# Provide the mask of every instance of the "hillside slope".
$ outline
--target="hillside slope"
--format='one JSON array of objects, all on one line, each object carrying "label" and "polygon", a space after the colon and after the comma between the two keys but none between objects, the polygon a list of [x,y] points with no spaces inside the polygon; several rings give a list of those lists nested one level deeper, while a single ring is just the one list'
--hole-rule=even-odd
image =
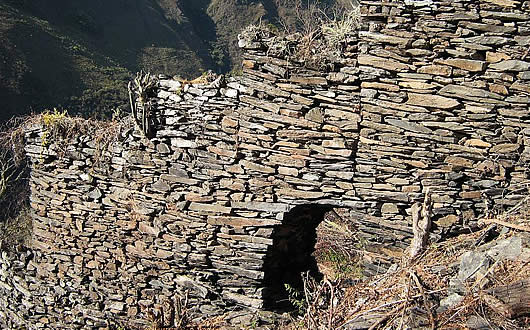
[{"label": "hillside slope", "polygon": [[[277,0],[192,0],[56,0],[49,2],[22,0],[0,0],[0,98],[2,102],[1,122],[15,115],[41,111],[46,108],[60,107],[68,109],[70,114],[81,114],[87,116],[110,116],[116,108],[125,108],[127,103],[126,84],[137,70],[144,70],[189,78],[197,76],[209,69],[219,72],[228,72],[239,63],[240,54],[237,45],[237,34],[247,25],[259,22],[268,22],[278,25],[278,21],[293,22],[295,1]],[[329,0],[320,2],[329,5],[337,1],[353,1],[349,0]]]},{"label": "hillside slope", "polygon": [[176,6],[165,5],[163,0],[106,1],[96,0],[90,2],[59,0],[52,5],[39,2],[0,2],[0,95],[4,105],[0,120],[16,114],[38,111],[45,107],[62,106],[74,113],[93,114],[110,113],[113,108],[126,103],[126,83],[131,77],[131,73],[143,68],[151,70],[192,76],[209,65],[206,46],[192,33],[188,23],[179,21],[181,13]]}]

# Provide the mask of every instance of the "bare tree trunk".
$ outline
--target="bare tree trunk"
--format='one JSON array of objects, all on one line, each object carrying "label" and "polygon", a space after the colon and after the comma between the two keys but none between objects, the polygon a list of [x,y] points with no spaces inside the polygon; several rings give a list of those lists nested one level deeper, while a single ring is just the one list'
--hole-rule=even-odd
[{"label": "bare tree trunk", "polygon": [[429,237],[429,232],[431,225],[431,218],[432,202],[430,192],[428,188],[425,193],[425,197],[423,205],[419,203],[415,203],[412,207],[411,212],[412,210],[413,230],[414,236],[411,244],[410,253],[410,257],[413,259],[420,255],[427,245]]}]

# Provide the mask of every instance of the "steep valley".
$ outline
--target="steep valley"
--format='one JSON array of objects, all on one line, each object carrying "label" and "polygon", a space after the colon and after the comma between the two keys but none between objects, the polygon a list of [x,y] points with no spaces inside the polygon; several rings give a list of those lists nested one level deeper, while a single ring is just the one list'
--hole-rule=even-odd
[{"label": "steep valley", "polygon": [[[247,25],[262,22],[292,26],[296,20],[295,1],[271,0],[256,1],[252,0],[118,0],[104,1],[56,0],[50,3],[24,0],[0,0],[0,95],[2,107],[0,122],[15,116],[55,108],[68,109],[70,114],[102,118],[109,117],[118,112],[123,112],[127,103],[126,84],[138,70],[143,70],[188,78],[194,78],[208,70],[223,73],[237,70],[240,54],[237,44],[237,34]],[[328,7],[336,1],[318,1]]]}]

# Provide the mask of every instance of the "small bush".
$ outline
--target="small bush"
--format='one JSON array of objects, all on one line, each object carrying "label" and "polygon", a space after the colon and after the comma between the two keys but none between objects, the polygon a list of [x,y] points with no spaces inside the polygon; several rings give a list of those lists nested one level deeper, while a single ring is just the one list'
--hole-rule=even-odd
[{"label": "small bush", "polygon": [[41,145],[44,147],[48,146],[50,142],[48,138],[51,131],[54,130],[55,126],[60,124],[67,116],[67,111],[65,110],[61,112],[54,108],[53,112],[46,110],[41,116],[43,125],[45,130],[44,131],[42,137]]},{"label": "small bush", "polygon": [[300,315],[304,314],[307,308],[307,301],[306,301],[303,293],[299,290],[293,287],[289,284],[285,282],[284,286],[288,295],[288,299],[291,304],[292,304],[295,309],[296,307],[296,312]]},{"label": "small bush", "polygon": [[322,26],[322,32],[326,40],[327,44],[330,49],[334,48],[340,51],[341,49],[337,49],[338,46],[347,41],[348,37],[355,33],[359,29],[360,25],[361,16],[359,7],[353,7],[352,9],[344,12],[337,17],[337,16],[324,22]]}]

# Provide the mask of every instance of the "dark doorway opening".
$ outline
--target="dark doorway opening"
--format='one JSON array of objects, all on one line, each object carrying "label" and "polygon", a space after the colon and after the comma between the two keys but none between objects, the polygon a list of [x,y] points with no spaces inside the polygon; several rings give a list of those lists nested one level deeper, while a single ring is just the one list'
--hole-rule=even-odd
[{"label": "dark doorway opening", "polygon": [[269,249],[264,267],[265,274],[263,295],[265,308],[276,310],[287,310],[292,309],[286,285],[300,292],[303,288],[301,273],[308,272],[310,276],[318,281],[322,279],[314,253],[317,240],[317,227],[323,220],[326,213],[332,210],[332,206],[324,205],[300,205],[285,214],[282,225],[278,226],[273,233],[273,244]]}]

